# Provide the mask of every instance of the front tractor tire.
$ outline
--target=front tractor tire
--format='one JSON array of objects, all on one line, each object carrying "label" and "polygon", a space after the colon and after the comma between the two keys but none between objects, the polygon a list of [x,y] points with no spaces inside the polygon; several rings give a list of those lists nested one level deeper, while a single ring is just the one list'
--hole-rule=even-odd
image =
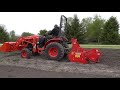
[{"label": "front tractor tire", "polygon": [[24,48],[21,52],[21,57],[24,58],[30,59],[31,53],[31,52],[28,48]]},{"label": "front tractor tire", "polygon": [[61,44],[56,42],[53,42],[51,43],[46,47],[45,52],[46,57],[51,60],[56,60],[60,61],[64,56],[64,48]]}]

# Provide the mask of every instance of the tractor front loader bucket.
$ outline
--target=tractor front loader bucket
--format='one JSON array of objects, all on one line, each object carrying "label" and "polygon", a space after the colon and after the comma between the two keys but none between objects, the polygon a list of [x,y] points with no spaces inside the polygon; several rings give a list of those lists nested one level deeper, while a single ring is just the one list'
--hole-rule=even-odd
[{"label": "tractor front loader bucket", "polygon": [[0,46],[0,52],[9,52],[13,51],[13,48],[16,42],[5,42],[5,44],[4,42],[2,46]]},{"label": "tractor front loader bucket", "polygon": [[72,48],[68,55],[68,59],[72,62],[78,62],[83,64],[87,64],[88,62],[88,60],[92,62],[97,63],[98,62],[101,55],[101,52],[97,49],[83,50],[85,49],[81,48],[77,40],[78,39],[72,38],[71,40],[72,44]]}]

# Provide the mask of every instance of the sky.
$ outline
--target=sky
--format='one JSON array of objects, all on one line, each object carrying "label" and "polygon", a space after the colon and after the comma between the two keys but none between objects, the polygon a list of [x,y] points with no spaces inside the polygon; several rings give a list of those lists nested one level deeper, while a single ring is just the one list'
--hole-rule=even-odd
[{"label": "sky", "polygon": [[5,25],[6,30],[9,32],[13,30],[14,30],[17,35],[21,35],[23,31],[24,32],[29,32],[35,34],[40,33],[38,32],[42,29],[52,30],[55,24],[58,24],[59,26],[60,21],[60,17],[61,15],[65,15],[67,17],[73,17],[75,13],[81,21],[83,18],[90,17],[94,17],[95,14],[96,16],[96,14],[101,16],[101,17],[105,19],[109,19],[112,16],[116,17],[119,23],[120,23],[120,12],[0,12],[0,23],[1,25]]}]

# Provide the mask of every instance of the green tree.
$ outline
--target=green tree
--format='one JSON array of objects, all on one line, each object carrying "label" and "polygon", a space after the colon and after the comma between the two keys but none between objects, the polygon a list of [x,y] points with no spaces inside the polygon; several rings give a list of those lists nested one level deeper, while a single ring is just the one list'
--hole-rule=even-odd
[{"label": "green tree", "polygon": [[93,23],[92,22],[92,18],[90,17],[86,17],[88,18],[83,18],[81,22],[82,23],[85,30],[87,33],[87,31],[89,24]]},{"label": "green tree", "polygon": [[0,43],[2,43],[8,41],[9,41],[9,34],[5,28],[5,26],[4,25],[0,25]]},{"label": "green tree", "polygon": [[72,17],[68,17],[67,19],[67,23],[71,25],[71,23],[73,20],[73,18]]},{"label": "green tree", "polygon": [[95,16],[92,21],[92,22],[88,24],[87,29],[86,35],[87,37],[88,42],[100,43],[101,33],[102,33],[105,22],[105,20],[100,17],[102,16],[95,15]]},{"label": "green tree", "polygon": [[67,20],[66,29],[65,30],[65,34],[66,38],[70,41],[72,36],[70,33],[71,33],[71,24],[73,20],[73,18],[72,17],[68,17]]},{"label": "green tree", "polygon": [[9,34],[10,40],[11,41],[16,41],[15,35],[15,31],[13,29],[12,32],[11,30]]},{"label": "green tree", "polygon": [[34,34],[28,32],[24,32],[20,35],[23,37],[34,35]]},{"label": "green tree", "polygon": [[38,34],[39,35],[46,35],[44,34],[48,31],[45,29],[41,30],[40,30]]},{"label": "green tree", "polygon": [[68,21],[66,30],[66,34],[65,32],[67,38],[70,40],[72,39],[70,38],[77,38],[78,42],[80,43],[84,43],[84,38],[85,40],[84,36],[85,32],[84,31],[83,26],[80,22],[80,21],[77,16],[78,15],[74,15],[74,17],[73,18],[69,18]]},{"label": "green tree", "polygon": [[88,18],[83,18],[81,22],[82,26],[82,28],[85,34],[84,37],[85,43],[88,43],[88,33],[87,33],[89,26],[92,22],[92,18],[90,17],[86,17]]},{"label": "green tree", "polygon": [[102,33],[102,35],[101,40],[103,44],[118,44],[119,43],[118,39],[119,41],[119,24],[116,18],[116,17],[111,16],[109,19],[110,20],[106,20],[108,21],[106,22],[103,30],[104,30]]}]

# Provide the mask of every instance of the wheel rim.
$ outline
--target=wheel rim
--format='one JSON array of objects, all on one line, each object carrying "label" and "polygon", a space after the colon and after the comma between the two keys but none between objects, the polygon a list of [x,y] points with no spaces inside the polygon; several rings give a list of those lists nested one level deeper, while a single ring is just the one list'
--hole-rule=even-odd
[{"label": "wheel rim", "polygon": [[26,51],[22,51],[22,57],[25,58],[27,57],[27,52]]},{"label": "wheel rim", "polygon": [[50,48],[48,52],[51,58],[52,57],[56,57],[58,54],[58,48],[53,47],[51,48]]}]

